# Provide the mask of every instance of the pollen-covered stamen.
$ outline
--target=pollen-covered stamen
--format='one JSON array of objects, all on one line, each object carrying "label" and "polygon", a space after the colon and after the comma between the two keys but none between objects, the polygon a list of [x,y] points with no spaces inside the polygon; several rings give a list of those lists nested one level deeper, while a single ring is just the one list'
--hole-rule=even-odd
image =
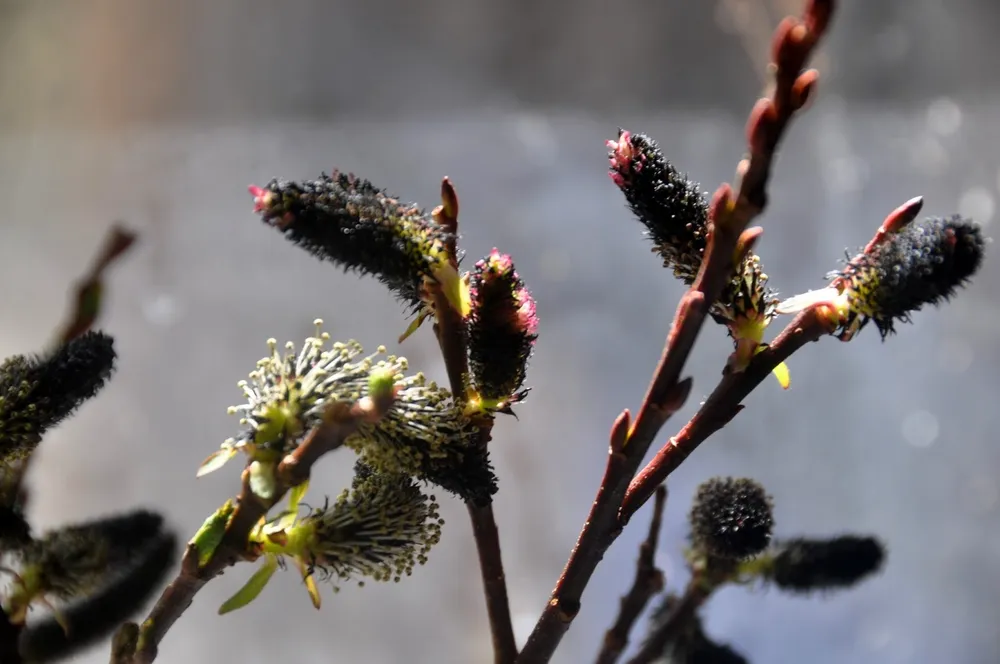
[{"label": "pollen-covered stamen", "polygon": [[356,400],[367,380],[370,367],[363,361],[354,362],[363,352],[361,345],[354,341],[334,343],[328,348],[329,334],[322,331],[322,320],[316,319],[316,336],[306,339],[298,353],[290,341],[281,353],[274,338],[269,340],[270,355],[258,361],[256,369],[249,374],[249,379],[239,383],[246,398],[246,403],[230,408],[230,413],[241,415],[241,421],[248,429],[238,440],[227,441],[226,445],[243,447],[253,455],[279,456],[291,450],[307,432],[320,423],[327,405],[338,400]]},{"label": "pollen-covered stamen", "polygon": [[305,558],[310,570],[322,578],[343,581],[369,578],[379,582],[398,581],[412,573],[416,566],[424,564],[431,548],[439,542],[442,523],[434,496],[425,495],[411,478],[404,474],[377,472],[359,461],[351,489],[341,493],[333,504],[312,512],[295,527],[312,529],[312,535],[306,547]]},{"label": "pollen-covered stamen", "polygon": [[522,399],[527,391],[520,391],[525,380],[527,364],[537,338],[538,323],[535,302],[516,271],[510,257],[494,249],[487,257],[479,261],[470,277],[470,292],[472,304],[468,322],[470,367],[477,403],[487,410],[503,410]]},{"label": "pollen-covered stamen", "polygon": [[319,258],[330,261],[348,270],[376,276],[404,301],[416,309],[422,306],[422,287],[425,279],[436,279],[448,266],[445,242],[449,235],[416,205],[402,203],[367,181],[348,174],[334,172],[314,180],[295,182],[274,179],[265,187],[250,186],[250,192],[254,197],[254,209],[266,222],[279,229],[291,240]]},{"label": "pollen-covered stamen", "polygon": [[21,616],[36,602],[43,602],[48,598],[67,600],[77,598],[88,594],[132,564],[148,545],[161,535],[162,517],[149,511],[140,510],[128,514],[96,520],[55,530],[19,550],[17,554],[20,572],[12,594],[7,599],[8,607]]},{"label": "pollen-covered stamen", "polygon": [[[357,433],[347,438],[344,445],[355,450],[366,463],[381,472],[404,473],[439,486],[467,501],[487,504],[497,489],[496,480],[486,452],[478,445],[479,429],[455,403],[450,392],[433,383],[428,383],[423,375],[403,376],[400,372],[396,377],[396,396],[392,407],[377,423],[360,425]],[[373,370],[381,371],[399,360],[391,356],[386,360],[373,366]]]}]

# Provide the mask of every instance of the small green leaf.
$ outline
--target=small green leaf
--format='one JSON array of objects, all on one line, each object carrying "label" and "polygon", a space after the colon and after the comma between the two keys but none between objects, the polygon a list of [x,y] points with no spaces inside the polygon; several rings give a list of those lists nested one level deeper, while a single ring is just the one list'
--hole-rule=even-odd
[{"label": "small green leaf", "polygon": [[195,477],[199,478],[219,469],[237,454],[237,450],[233,447],[225,447],[210,455],[200,466]]},{"label": "small green leaf", "polygon": [[311,574],[302,557],[296,557],[294,560],[301,574],[311,601],[314,607],[318,610],[321,608],[321,598],[313,575]]},{"label": "small green leaf", "polygon": [[307,492],[309,487],[309,481],[307,480],[292,488],[289,493],[289,500],[288,511],[296,514],[300,503]]},{"label": "small green leaf", "polygon": [[423,308],[413,320],[404,332],[398,339],[398,343],[402,343],[420,328],[424,321],[431,313],[429,309]]},{"label": "small green leaf", "polygon": [[229,500],[204,522],[189,543],[194,546],[198,552],[199,558],[199,566],[203,567],[211,560],[215,550],[223,539],[230,518],[235,509],[233,502]]},{"label": "small green leaf", "polygon": [[787,390],[790,386],[790,373],[786,363],[782,362],[777,365],[772,371],[782,388]]},{"label": "small green leaf", "polygon": [[278,560],[276,556],[267,555],[263,564],[250,578],[245,585],[219,608],[219,616],[244,607],[258,597],[269,581],[278,567]]}]

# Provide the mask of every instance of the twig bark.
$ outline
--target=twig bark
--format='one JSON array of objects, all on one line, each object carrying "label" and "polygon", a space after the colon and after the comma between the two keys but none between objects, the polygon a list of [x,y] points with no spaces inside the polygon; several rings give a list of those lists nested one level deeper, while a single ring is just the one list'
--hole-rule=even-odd
[{"label": "twig bark", "polygon": [[631,629],[652,597],[664,589],[665,581],[663,572],[655,566],[655,557],[667,495],[666,487],[662,484],[656,492],[648,536],[640,546],[634,581],[626,595],[621,598],[619,613],[612,627],[607,631],[595,664],[615,664],[627,646]]},{"label": "twig bark", "polygon": [[147,618],[137,630],[135,623],[125,623],[116,637],[111,664],[150,664],[156,659],[159,645],[170,628],[191,604],[195,596],[204,585],[246,556],[248,538],[252,530],[269,511],[282,500],[287,491],[308,479],[312,466],[322,455],[339,447],[363,422],[375,422],[391,408],[393,398],[391,394],[387,399],[364,398],[353,404],[335,403],[326,415],[324,423],[312,431],[300,445],[279,464],[277,472],[277,485],[272,498],[264,500],[251,490],[249,467],[243,471],[241,494],[221,540],[206,564],[199,564],[199,552],[193,544],[189,544],[182,559],[180,572],[164,591]]},{"label": "twig bark", "polygon": [[100,252],[97,256],[89,272],[80,279],[75,286],[73,308],[70,316],[59,332],[56,341],[57,345],[66,343],[88,331],[96,321],[100,313],[104,286],[104,272],[131,248],[137,238],[137,234],[116,223],[108,233]]},{"label": "twig bark", "polygon": [[[477,551],[493,646],[495,664],[513,664],[518,654],[512,623],[498,530],[492,506],[466,503]],[[460,314],[451,306],[439,285],[433,285],[436,320],[435,331],[446,367],[451,390],[456,399],[464,399],[467,391],[468,359],[465,326]],[[452,234],[447,247],[452,266],[458,270],[457,243],[459,202],[456,191],[447,176],[442,183],[442,204],[433,211],[434,219]],[[478,444],[485,446],[490,441],[492,420],[481,423]]]},{"label": "twig bark", "polygon": [[771,374],[772,370],[804,345],[832,332],[835,326],[821,308],[807,309],[792,320],[769,347],[758,354],[744,371],[727,373],[699,410],[685,426],[661,448],[650,462],[632,480],[621,509],[621,519],[626,522],[649,498],[660,484],[704,441],[729,423],[742,409],[741,401]]},{"label": "twig bark", "polygon": [[548,662],[579,610],[582,594],[601,559],[624,525],[619,513],[628,485],[658,432],[673,413],[682,406],[690,389],[690,380],[679,377],[711,306],[733,274],[738,248],[748,252],[761,232],[746,227],[767,205],[766,190],[776,149],[794,113],[803,107],[816,87],[817,72],[801,70],[830,22],[834,0],[810,0],[802,21],[787,17],[775,32],[773,52],[775,81],[771,95],[758,101],[749,117],[747,128],[749,154],[737,167],[739,184],[736,195],[727,183],[718,189],[711,204],[706,252],[697,277],[680,302],[658,366],[640,409],[619,454],[623,457],[605,475],[588,518],[553,593],[517,661],[521,664]]},{"label": "twig bark", "polygon": [[689,583],[685,591],[664,622],[660,624],[644,643],[642,647],[637,654],[628,660],[626,664],[650,664],[662,657],[665,647],[681,633],[694,617],[697,611],[711,594],[713,589],[700,581],[696,575]]}]

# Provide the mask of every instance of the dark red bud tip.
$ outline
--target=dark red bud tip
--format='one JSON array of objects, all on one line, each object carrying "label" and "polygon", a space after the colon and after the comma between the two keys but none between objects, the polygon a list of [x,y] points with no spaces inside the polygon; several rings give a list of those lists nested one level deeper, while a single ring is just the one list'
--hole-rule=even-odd
[{"label": "dark red bud tip", "polygon": [[615,420],[612,426],[610,436],[610,447],[612,453],[618,453],[623,449],[630,434],[630,411],[625,408]]},{"label": "dark red bud tip", "polygon": [[774,135],[776,131],[777,121],[777,112],[771,100],[763,97],[756,102],[749,116],[747,124],[747,141],[751,151],[756,154],[768,153],[772,148]]},{"label": "dark red bud tip", "polygon": [[791,94],[791,102],[795,110],[802,109],[810,100],[814,95],[817,85],[819,77],[819,72],[815,69],[811,69],[804,72],[797,77],[792,87]]},{"label": "dark red bud tip", "polygon": [[772,61],[780,71],[797,73],[805,57],[807,46],[808,33],[806,27],[797,19],[793,17],[786,17],[775,30],[772,45]]},{"label": "dark red bud tip", "polygon": [[883,224],[883,228],[888,232],[897,232],[915,220],[922,208],[924,201],[922,196],[917,196],[904,203],[887,216]]},{"label": "dark red bud tip", "polygon": [[248,188],[249,193],[254,197],[254,212],[260,212],[266,209],[270,192],[256,185],[249,185]]},{"label": "dark red bud tip", "polygon": [[923,197],[918,196],[904,203],[891,212],[885,219],[873,238],[866,246],[863,253],[869,254],[892,234],[902,230],[916,219],[923,206]]},{"label": "dark red bud tip", "polygon": [[818,38],[824,34],[827,30],[835,8],[835,4],[834,0],[811,0],[808,5],[805,12],[805,23],[811,35]]},{"label": "dark red bud tip", "polygon": [[457,219],[459,211],[459,200],[454,186],[447,176],[443,178],[441,189],[441,196],[443,208],[443,214],[450,219]]},{"label": "dark red bud tip", "polygon": [[758,226],[746,229],[742,232],[738,240],[735,259],[740,262],[748,253],[752,252],[757,243],[764,232],[763,228]]},{"label": "dark red bud tip", "polygon": [[723,183],[718,188],[714,194],[709,207],[709,221],[713,225],[726,218],[733,201],[733,191],[731,185],[727,183]]}]

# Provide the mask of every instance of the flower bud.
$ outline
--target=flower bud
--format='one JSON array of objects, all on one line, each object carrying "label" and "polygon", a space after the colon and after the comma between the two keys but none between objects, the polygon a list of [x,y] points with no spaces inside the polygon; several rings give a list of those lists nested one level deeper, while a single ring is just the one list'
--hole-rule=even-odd
[{"label": "flower bud", "polygon": [[773,506],[771,498],[760,484],[751,479],[713,478],[699,485],[690,514],[691,534],[695,548],[717,557],[729,560],[745,559],[756,555],[765,549],[770,542],[773,523]]},{"label": "flower bud", "polygon": [[537,319],[535,302],[517,273],[510,257],[494,249],[489,256],[477,262],[470,278],[471,310],[468,323],[470,371],[480,404],[487,410],[509,411],[510,405],[522,401],[528,390],[521,390],[525,379],[527,364],[537,337]]}]

